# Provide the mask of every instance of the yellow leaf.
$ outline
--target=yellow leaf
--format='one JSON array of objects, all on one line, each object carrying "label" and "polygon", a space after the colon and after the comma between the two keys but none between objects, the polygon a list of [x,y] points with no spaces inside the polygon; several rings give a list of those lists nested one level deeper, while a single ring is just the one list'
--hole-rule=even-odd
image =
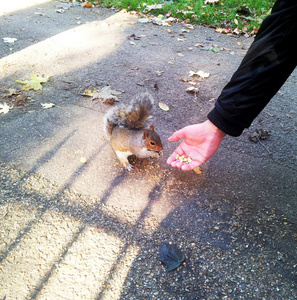
[{"label": "yellow leaf", "polygon": [[201,168],[199,167],[194,168],[193,170],[195,173],[200,175],[201,174],[202,174]]},{"label": "yellow leaf", "polygon": [[165,103],[159,102],[159,107],[164,111],[169,111],[169,108]]},{"label": "yellow leaf", "polygon": [[50,75],[45,76],[47,77],[40,76],[33,74],[31,80],[23,80],[25,81],[15,79],[15,81],[19,83],[24,85],[22,89],[23,90],[28,90],[32,89],[36,91],[42,89],[42,87],[41,83],[47,82],[49,79]]},{"label": "yellow leaf", "polygon": [[92,90],[87,88],[88,89],[86,89],[84,94],[81,94],[82,96],[93,97],[94,93],[98,92],[97,91],[95,88],[92,92]]}]

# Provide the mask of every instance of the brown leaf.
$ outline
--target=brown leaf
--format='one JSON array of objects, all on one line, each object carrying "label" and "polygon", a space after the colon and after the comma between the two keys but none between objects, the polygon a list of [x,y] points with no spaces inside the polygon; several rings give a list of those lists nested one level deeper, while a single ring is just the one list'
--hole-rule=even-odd
[{"label": "brown leaf", "polygon": [[14,96],[14,107],[21,107],[26,106],[28,98],[26,95],[20,94],[21,95],[17,95],[15,98]]},{"label": "brown leaf", "polygon": [[185,90],[190,93],[195,93],[195,94],[199,92],[199,89],[194,87],[195,86],[190,86],[192,87],[189,87]]},{"label": "brown leaf", "polygon": [[197,174],[199,175],[202,174],[201,168],[199,166],[193,169],[193,171]]},{"label": "brown leaf", "polygon": [[134,34],[132,34],[132,35],[127,38],[132,41],[134,40],[138,40],[142,39]]},{"label": "brown leaf", "polygon": [[110,86],[105,86],[99,91],[95,93],[94,94],[92,100],[98,99],[102,101],[103,103],[111,105],[116,101],[119,101],[117,96],[115,95],[119,95],[123,92],[115,91],[117,90],[112,90]]},{"label": "brown leaf", "polygon": [[204,3],[205,5],[210,4],[218,4],[219,2],[219,0],[206,0]]}]

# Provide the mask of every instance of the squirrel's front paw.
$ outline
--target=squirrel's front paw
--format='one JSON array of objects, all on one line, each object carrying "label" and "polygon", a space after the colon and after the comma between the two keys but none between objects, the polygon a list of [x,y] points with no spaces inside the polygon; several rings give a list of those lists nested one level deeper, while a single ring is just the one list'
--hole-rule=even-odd
[{"label": "squirrel's front paw", "polygon": [[133,166],[130,164],[129,164],[125,166],[125,169],[128,171],[132,171],[133,170]]},{"label": "squirrel's front paw", "polygon": [[159,158],[160,156],[160,152],[152,152],[150,155],[150,157],[155,158]]}]

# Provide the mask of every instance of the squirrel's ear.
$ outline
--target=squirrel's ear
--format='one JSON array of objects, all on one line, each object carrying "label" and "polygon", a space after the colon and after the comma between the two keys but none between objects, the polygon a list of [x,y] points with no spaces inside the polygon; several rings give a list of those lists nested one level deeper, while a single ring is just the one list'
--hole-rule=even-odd
[{"label": "squirrel's ear", "polygon": [[148,136],[148,130],[145,130],[143,133],[143,139],[145,140]]},{"label": "squirrel's ear", "polygon": [[151,125],[150,128],[153,132],[154,130],[154,125]]}]

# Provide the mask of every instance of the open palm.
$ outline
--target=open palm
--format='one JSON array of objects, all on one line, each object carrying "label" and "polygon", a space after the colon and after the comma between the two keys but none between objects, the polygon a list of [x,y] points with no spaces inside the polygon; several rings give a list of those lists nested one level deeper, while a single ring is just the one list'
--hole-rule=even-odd
[{"label": "open palm", "polygon": [[[168,159],[167,162],[169,164],[173,167],[181,169],[185,171],[190,171],[199,166],[208,160],[217,150],[221,142],[225,135],[225,133],[220,130],[208,120],[203,123],[187,126],[176,132],[168,139],[170,142],[174,142],[183,139],[182,143],[178,146]],[[192,161],[188,164],[176,159],[177,154],[180,156],[185,155],[185,157],[191,157]]]}]

